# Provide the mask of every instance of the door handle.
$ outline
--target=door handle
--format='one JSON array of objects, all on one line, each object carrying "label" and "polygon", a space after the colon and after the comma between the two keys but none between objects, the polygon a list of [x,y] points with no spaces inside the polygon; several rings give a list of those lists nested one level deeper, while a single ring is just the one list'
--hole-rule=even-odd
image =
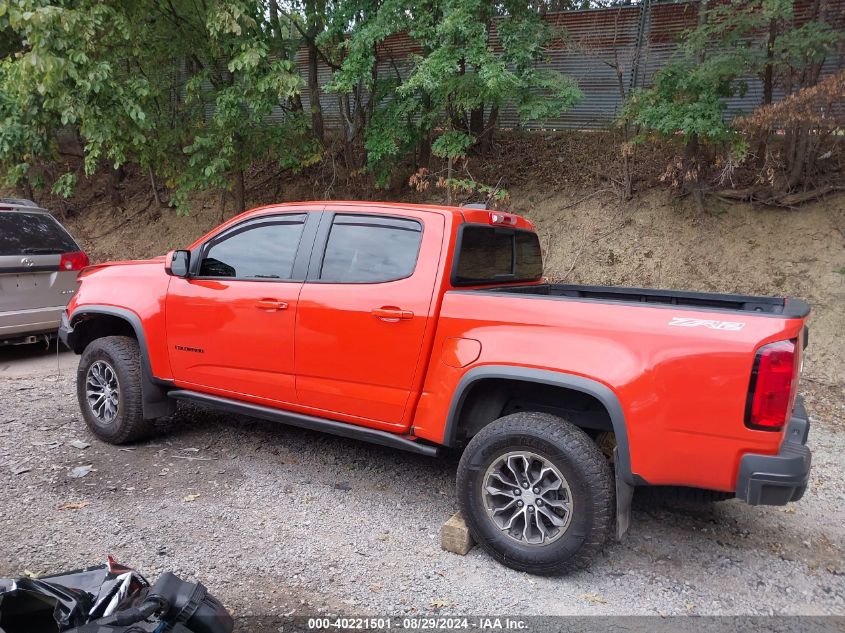
[{"label": "door handle", "polygon": [[268,311],[279,311],[287,309],[288,305],[285,301],[279,301],[272,299],[263,299],[257,301],[255,305],[257,309]]},{"label": "door handle", "polygon": [[414,318],[414,313],[408,310],[404,310],[394,307],[383,307],[372,310],[372,315],[381,320],[389,322],[395,322],[401,320],[408,320]]}]

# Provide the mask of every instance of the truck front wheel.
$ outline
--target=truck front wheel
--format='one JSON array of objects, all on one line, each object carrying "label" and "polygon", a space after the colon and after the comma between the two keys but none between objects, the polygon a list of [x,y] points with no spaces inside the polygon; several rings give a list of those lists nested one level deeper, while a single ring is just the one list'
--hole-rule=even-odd
[{"label": "truck front wheel", "polygon": [[502,564],[521,571],[541,575],[561,574],[585,566],[611,535],[614,515],[614,482],[607,460],[592,440],[580,429],[562,418],[547,413],[521,412],[503,417],[485,427],[471,439],[462,456],[458,469],[457,490],[461,511],[475,540]]},{"label": "truck front wheel", "polygon": [[77,375],[77,392],[80,409],[89,428],[97,437],[111,444],[123,444],[136,441],[148,435],[152,429],[152,422],[143,418],[140,353],[137,340],[123,336],[109,336],[93,340],[85,349],[80,360]]}]

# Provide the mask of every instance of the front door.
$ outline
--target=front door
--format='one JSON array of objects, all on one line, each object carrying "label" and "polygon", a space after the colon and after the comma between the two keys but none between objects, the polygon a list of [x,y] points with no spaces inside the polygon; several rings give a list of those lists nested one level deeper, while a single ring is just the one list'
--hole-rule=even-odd
[{"label": "front door", "polygon": [[215,392],[232,397],[246,396],[262,400],[290,403],[296,400],[294,373],[294,329],[302,278],[294,272],[298,254],[307,257],[300,249],[308,215],[300,213],[263,216],[244,221],[225,230],[192,252],[191,275],[186,279],[175,277],[170,281],[165,312],[169,352],[174,379],[179,386]]},{"label": "front door", "polygon": [[324,214],[308,278],[301,292],[297,318],[296,355],[297,392],[300,404],[324,411],[361,419],[364,424],[393,430],[410,425],[404,415],[421,363],[422,344],[430,323],[435,283],[438,272],[444,220],[439,214],[403,210],[382,215],[351,213]]}]

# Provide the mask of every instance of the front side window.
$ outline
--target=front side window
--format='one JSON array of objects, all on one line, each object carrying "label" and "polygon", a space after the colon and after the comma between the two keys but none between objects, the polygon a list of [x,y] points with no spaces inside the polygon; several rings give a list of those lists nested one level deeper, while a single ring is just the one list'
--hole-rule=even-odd
[{"label": "front side window", "polygon": [[454,285],[465,285],[538,280],[542,275],[542,256],[538,237],[536,232],[480,225],[465,225],[462,229],[453,278]]},{"label": "front side window", "polygon": [[415,267],[422,236],[422,225],[415,220],[382,216],[350,215],[338,214],[334,218],[326,247],[319,280],[340,283],[376,283],[397,280],[411,276]]},{"label": "front side window", "polygon": [[236,228],[214,241],[205,251],[200,266],[199,277],[225,277],[241,279],[274,279],[283,280],[290,279],[306,216],[300,214],[261,220],[253,223],[248,223],[241,228]]}]

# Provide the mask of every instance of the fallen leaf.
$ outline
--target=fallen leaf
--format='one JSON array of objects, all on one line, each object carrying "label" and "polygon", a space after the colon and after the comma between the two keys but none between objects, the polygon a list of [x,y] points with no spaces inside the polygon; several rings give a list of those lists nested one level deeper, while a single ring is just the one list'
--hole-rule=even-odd
[{"label": "fallen leaf", "polygon": [[37,578],[37,574],[27,569],[25,569],[22,575],[26,577],[33,578]]},{"label": "fallen leaf", "polygon": [[84,477],[94,470],[92,465],[86,465],[84,466],[79,466],[72,469],[69,476],[73,478],[79,478]]},{"label": "fallen leaf", "polygon": [[71,502],[58,506],[57,510],[76,510],[84,508],[91,504],[89,501],[82,501],[78,502]]},{"label": "fallen leaf", "polygon": [[438,599],[430,601],[430,607],[438,609],[448,606],[449,603],[446,601]]},{"label": "fallen leaf", "polygon": [[582,594],[580,597],[585,600],[598,604],[606,604],[607,600],[601,596],[596,594]]},{"label": "fallen leaf", "polygon": [[198,494],[190,494],[185,496],[183,500],[186,502],[192,502],[199,498],[201,496]]},{"label": "fallen leaf", "polygon": [[88,448],[90,445],[89,443],[79,440],[75,440],[71,442],[70,441],[70,446],[80,450]]}]

